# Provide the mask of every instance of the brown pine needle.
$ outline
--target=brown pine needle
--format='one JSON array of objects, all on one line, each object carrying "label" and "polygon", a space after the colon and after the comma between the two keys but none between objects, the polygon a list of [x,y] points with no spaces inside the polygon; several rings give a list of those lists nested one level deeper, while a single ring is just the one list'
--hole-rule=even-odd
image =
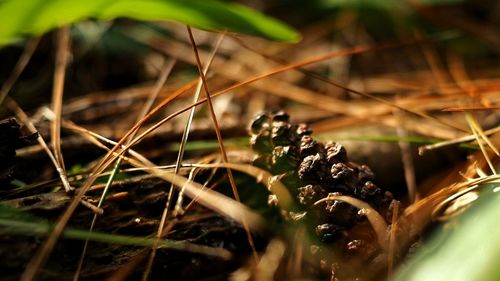
[{"label": "brown pine needle", "polygon": [[[180,166],[182,162],[184,155],[185,146],[189,137],[190,132],[193,119],[196,111],[196,107],[192,107],[190,111],[188,119],[184,128],[176,162],[176,166]],[[206,76],[209,69],[222,42],[225,36],[225,32],[219,35],[219,36],[207,62],[203,71]],[[202,83],[201,78],[198,81],[198,83],[193,100],[194,103],[199,100],[202,88]],[[179,210],[182,208],[183,194],[183,189],[179,193],[176,204],[175,210]],[[175,216],[176,211],[173,215]]]},{"label": "brown pine needle", "polygon": [[497,174],[496,170],[483,144],[483,139],[491,148],[495,148],[494,152],[495,151],[498,156],[498,152],[494,146],[484,134],[483,130],[474,118],[470,113],[467,113],[465,117],[472,131],[476,138],[476,142],[478,143],[482,153],[489,167],[493,174]]},{"label": "brown pine needle", "polygon": [[[476,136],[473,134],[459,138],[447,141],[445,141],[429,145],[421,146],[418,150],[420,155],[421,155],[426,152],[425,151],[439,148],[451,145],[467,142],[472,141],[476,139]],[[499,132],[500,132],[500,126],[493,128],[483,132],[487,136],[495,134]]]},{"label": "brown pine needle", "polygon": [[[190,26],[187,26],[188,35],[194,52],[197,64],[198,71],[202,81],[203,87],[204,88],[210,112],[220,149],[221,154],[224,163],[228,163],[227,154],[224,145],[222,136],[220,130],[215,112],[211,98],[211,96],[203,69],[194,37],[193,36]],[[253,238],[248,225],[244,220],[243,222],[243,226],[246,232],[248,241],[253,253],[254,259],[258,262],[258,254],[256,250]],[[227,174],[229,179],[233,194],[237,202],[241,202],[235,180],[233,175],[231,169],[227,168]]]},{"label": "brown pine needle", "polygon": [[[456,126],[455,125],[441,120],[424,112],[407,108],[399,105],[397,103],[381,98],[372,95],[367,93],[352,89],[339,83],[314,72],[301,68],[301,66],[294,67],[294,69],[308,76],[326,83],[350,93],[365,97],[366,98],[374,100],[378,102],[389,106],[421,117],[427,119],[431,120],[443,125],[456,129],[460,131],[464,131],[464,129]],[[406,42],[408,43],[382,45],[378,46],[361,48],[360,51],[353,52],[345,55],[352,55],[368,51],[388,49],[392,48],[411,44],[411,42]],[[286,62],[280,59],[275,58],[261,53],[247,45],[240,39],[236,39],[234,40],[244,47],[266,58],[281,64],[286,64]],[[422,43],[422,40],[417,40],[412,43]],[[327,57],[324,59],[328,59],[332,57]]]},{"label": "brown pine needle", "polygon": [[486,107],[455,107],[445,108],[441,110],[444,112],[455,112],[474,111],[483,111],[496,110],[500,110],[500,106],[488,106]]},{"label": "brown pine needle", "polygon": [[474,128],[478,134],[481,138],[490,148],[497,156],[500,156],[500,154],[498,150],[494,144],[490,141],[488,137],[485,133],[481,126],[476,119],[472,115],[468,114],[471,123]]},{"label": "brown pine needle", "polygon": [[[168,195],[166,204],[160,220],[157,232],[155,241],[151,250],[146,266],[145,270],[142,277],[142,280],[147,280],[150,274],[156,254],[157,244],[162,236],[162,233],[168,216],[168,212],[172,203],[174,192],[174,188],[173,184],[171,184]],[[178,174],[180,169],[184,154],[184,150],[189,134],[196,107],[192,107],[191,111],[185,126],[182,137],[179,149],[174,173]],[[222,35],[217,42],[209,59],[205,69],[202,73],[206,74],[209,68],[222,41],[224,35]],[[194,102],[197,102],[199,99],[202,83],[201,78],[200,78],[196,89],[194,98]],[[183,193],[184,187],[178,195],[178,201],[180,206],[182,200]]]}]

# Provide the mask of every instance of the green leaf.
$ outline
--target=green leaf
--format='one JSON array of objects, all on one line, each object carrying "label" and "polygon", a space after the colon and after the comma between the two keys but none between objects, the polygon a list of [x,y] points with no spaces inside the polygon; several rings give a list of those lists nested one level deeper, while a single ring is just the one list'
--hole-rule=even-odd
[{"label": "green leaf", "polygon": [[500,227],[498,227],[498,219],[500,215],[500,182],[482,185],[483,192],[477,202],[463,215],[449,222],[449,226],[440,231],[410,260],[396,276],[395,281],[418,281],[422,280],[431,281],[446,280],[463,281],[476,280],[489,281],[500,280],[500,268],[497,264],[500,260]]},{"label": "green leaf", "polygon": [[2,22],[0,29],[0,45],[4,45],[26,35],[38,35],[57,27],[92,18],[107,20],[123,17],[147,21],[165,20],[178,22],[202,29],[214,31],[226,31],[255,35],[278,41],[295,42],[299,40],[300,36],[295,30],[281,22],[242,5],[231,3],[226,3],[214,0],[80,0],[2,0],[0,4],[0,18]]}]

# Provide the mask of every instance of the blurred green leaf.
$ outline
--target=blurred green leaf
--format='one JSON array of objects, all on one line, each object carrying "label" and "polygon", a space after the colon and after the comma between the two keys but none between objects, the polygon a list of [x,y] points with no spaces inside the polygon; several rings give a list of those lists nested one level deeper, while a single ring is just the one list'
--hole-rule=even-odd
[{"label": "blurred green leaf", "polygon": [[[365,8],[380,9],[391,10],[395,8],[399,8],[407,4],[405,1],[393,0],[319,0],[322,6],[329,8]],[[463,0],[415,0],[415,2],[422,5],[444,5],[455,4],[465,1]]]},{"label": "blurred green leaf", "polygon": [[320,0],[321,5],[328,8],[372,8],[385,9],[389,9],[395,5],[398,5],[399,1],[395,0]]},{"label": "blurred green leaf", "polygon": [[226,3],[215,0],[84,0],[5,0],[0,2],[0,16],[2,23],[0,30],[0,45],[5,45],[25,35],[37,35],[48,31],[54,28],[91,18],[107,20],[122,17],[148,21],[161,20],[166,20],[178,22],[202,29],[218,31],[227,30],[233,32],[244,33],[263,37],[274,40],[290,42],[297,42],[301,37],[295,30],[281,22],[242,5],[231,3]]},{"label": "blurred green leaf", "polygon": [[500,268],[497,264],[500,260],[500,228],[497,221],[500,217],[500,182],[482,185],[483,192],[477,202],[462,215],[449,222],[448,226],[437,233],[416,255],[396,276],[395,281],[418,281],[422,280],[433,281],[451,280],[458,281],[467,281],[474,280],[489,281],[500,280]]},{"label": "blurred green leaf", "polygon": [[0,219],[13,220],[20,219],[18,220],[28,221],[39,220],[38,218],[26,212],[24,212],[13,207],[2,203],[0,203]]},{"label": "blurred green leaf", "polygon": [[[11,234],[31,235],[42,236],[47,235],[51,232],[54,225],[29,214],[8,206],[0,204],[0,235]],[[98,232],[89,232],[86,230],[82,230],[71,228],[66,228],[61,236],[69,239],[84,240],[89,240],[99,242],[133,246],[152,247],[155,242],[155,238],[150,238],[122,235],[113,234]],[[190,243],[182,241],[178,241],[161,239],[157,242],[160,247],[187,251],[228,258],[230,254],[224,249],[212,248],[207,246]]]}]

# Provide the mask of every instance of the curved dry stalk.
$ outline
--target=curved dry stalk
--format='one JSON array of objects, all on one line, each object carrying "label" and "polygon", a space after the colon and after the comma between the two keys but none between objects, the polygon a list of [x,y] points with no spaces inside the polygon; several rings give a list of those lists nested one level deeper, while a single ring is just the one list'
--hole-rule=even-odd
[{"label": "curved dry stalk", "polygon": [[450,203],[458,199],[468,193],[471,192],[479,187],[479,185],[473,185],[469,187],[459,191],[453,194],[444,200],[438,203],[434,209],[431,214],[431,218],[434,220],[444,221],[450,218],[451,215],[441,215],[442,213],[446,213],[444,209],[448,207]]},{"label": "curved dry stalk", "polygon": [[265,251],[260,260],[257,264],[255,270],[255,280],[264,281],[270,281],[275,280],[275,274],[278,269],[287,249],[286,245],[282,240],[275,239],[270,241]]},{"label": "curved dry stalk", "polygon": [[328,196],[315,202],[314,205],[317,205],[326,202],[336,200],[345,202],[359,209],[364,216],[366,216],[375,232],[377,236],[378,243],[383,250],[387,252],[388,250],[388,226],[383,217],[372,207],[367,203],[356,198],[349,196],[337,195],[333,195],[329,194]]},{"label": "curved dry stalk", "polygon": [[[52,102],[52,107],[55,117],[51,124],[51,141],[55,159],[59,165],[58,170],[62,178],[66,178],[66,170],[64,164],[64,160],[61,148],[61,124],[62,106],[66,68],[68,64],[71,40],[69,27],[66,26],[57,31],[57,49],[55,61],[55,66],[53,83]],[[66,191],[67,192],[71,191],[68,181],[63,179],[63,185]]]},{"label": "curved dry stalk", "polygon": [[387,280],[392,280],[395,254],[397,245],[396,244],[396,235],[398,232],[398,226],[399,228],[398,221],[400,205],[399,201],[395,201],[396,203],[394,206],[391,221],[391,227],[389,235],[388,247],[387,264]]},{"label": "curved dry stalk", "polygon": [[185,194],[191,198],[198,196],[198,202],[205,207],[230,218],[240,223],[246,220],[250,228],[255,231],[262,230],[265,226],[264,220],[256,213],[243,204],[210,189],[203,189],[202,185],[198,183],[190,181],[185,177],[176,174],[171,172],[162,170],[157,168],[150,163],[142,163],[139,168],[149,168],[145,171],[155,176],[174,184],[179,189],[184,188]]},{"label": "curved dry stalk", "polygon": [[257,182],[260,182],[266,185],[269,191],[277,196],[279,206],[283,209],[287,210],[292,206],[293,202],[293,198],[292,196],[284,184],[280,181],[276,179],[277,178],[267,171],[254,166],[248,164],[230,163],[213,163],[209,164],[203,164],[199,167],[212,168],[227,168],[235,170],[252,176],[256,178]]}]

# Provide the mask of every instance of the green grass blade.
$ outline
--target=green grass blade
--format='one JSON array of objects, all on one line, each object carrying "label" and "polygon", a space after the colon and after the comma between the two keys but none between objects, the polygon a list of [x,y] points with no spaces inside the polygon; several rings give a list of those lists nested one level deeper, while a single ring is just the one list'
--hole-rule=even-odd
[{"label": "green grass blade", "polygon": [[[63,233],[63,237],[71,239],[84,240],[88,239],[92,241],[124,245],[135,246],[150,247],[154,244],[154,239],[139,237],[111,234],[99,232],[90,232],[83,230],[68,228]],[[15,219],[10,219],[0,218],[0,233],[20,234],[29,235],[46,235],[50,233],[52,229],[52,225],[46,222],[34,221],[27,221]],[[220,248],[216,248],[184,242],[175,241],[163,239],[159,241],[158,246],[163,248],[167,248],[187,251],[209,255],[217,256],[225,259],[230,258],[231,254],[227,250]]]},{"label": "green grass blade", "polygon": [[92,18],[107,20],[123,17],[147,21],[164,20],[177,22],[206,30],[217,31],[228,30],[226,31],[255,35],[278,41],[295,42],[299,40],[300,36],[294,29],[279,21],[239,4],[222,2],[214,0],[83,0],[5,0],[0,2],[0,16],[2,23],[0,30],[0,46],[9,43],[23,36],[41,34],[57,27]]}]

